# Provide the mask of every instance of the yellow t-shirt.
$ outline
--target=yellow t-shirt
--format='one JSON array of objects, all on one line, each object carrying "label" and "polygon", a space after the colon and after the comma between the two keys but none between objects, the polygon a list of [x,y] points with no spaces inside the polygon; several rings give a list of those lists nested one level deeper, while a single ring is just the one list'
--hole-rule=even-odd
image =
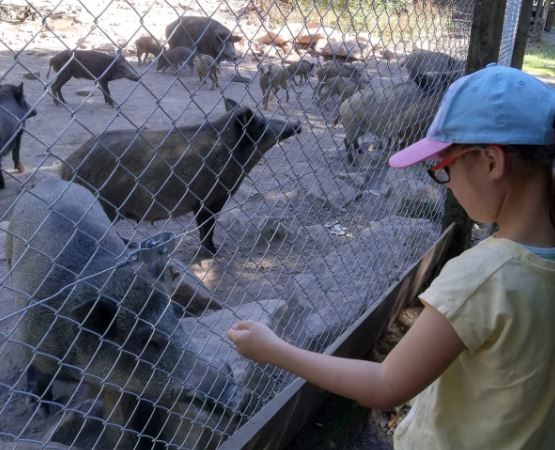
[{"label": "yellow t-shirt", "polygon": [[555,262],[539,257],[518,244],[509,240],[490,237],[447,263],[428,289],[420,295],[421,300],[435,308],[448,319],[467,348],[438,379],[416,397],[412,409],[397,429],[394,438],[395,450],[555,450]]}]

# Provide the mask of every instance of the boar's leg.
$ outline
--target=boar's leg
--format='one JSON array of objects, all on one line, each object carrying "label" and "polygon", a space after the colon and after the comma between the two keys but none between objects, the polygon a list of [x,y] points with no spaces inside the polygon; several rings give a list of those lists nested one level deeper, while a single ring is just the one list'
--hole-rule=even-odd
[{"label": "boar's leg", "polygon": [[354,138],[351,142],[346,138],[345,137],[344,141],[347,153],[347,160],[350,164],[354,162],[354,157],[355,153],[360,153],[360,148],[358,140],[358,138]]},{"label": "boar's leg", "polygon": [[20,158],[20,153],[21,137],[23,132],[21,129],[17,135],[14,142],[12,152],[12,158],[14,163],[14,167],[17,171],[21,173],[24,171],[24,167],[21,163]]},{"label": "boar's leg", "polygon": [[[53,400],[51,389],[49,386],[52,378],[44,374],[31,363],[27,370],[27,391],[48,402]],[[50,409],[48,403],[40,404],[46,413],[50,413]],[[31,403],[35,400],[28,396],[27,403]]]},{"label": "boar's leg", "polygon": [[52,84],[52,92],[54,96],[54,102],[57,106],[59,103],[58,98],[62,103],[66,103],[66,102],[62,94],[61,88],[73,77],[65,70],[58,74],[55,81]]},{"label": "boar's leg", "polygon": [[4,189],[5,187],[5,182],[2,171],[1,160],[0,163],[0,189]]},{"label": "boar's leg", "polygon": [[199,205],[196,211],[196,220],[200,235],[200,239],[204,247],[213,254],[214,254],[218,251],[213,242],[213,236],[216,216],[221,210],[227,200],[227,196],[223,199],[212,203],[209,206],[205,205]]},{"label": "boar's leg", "polygon": [[108,87],[108,81],[104,79],[100,79],[102,80],[99,80],[99,85],[102,91],[104,97],[105,103],[109,105],[110,107],[114,107],[114,104],[110,91]]}]

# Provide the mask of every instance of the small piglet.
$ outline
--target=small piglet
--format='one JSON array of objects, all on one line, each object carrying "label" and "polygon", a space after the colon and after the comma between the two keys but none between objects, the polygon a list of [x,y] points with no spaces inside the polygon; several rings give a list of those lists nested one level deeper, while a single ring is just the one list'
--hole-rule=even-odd
[{"label": "small piglet", "polygon": [[161,53],[162,47],[157,40],[150,36],[145,36],[138,38],[135,42],[138,64],[139,66],[146,63],[146,59],[149,54],[151,54],[155,57]]},{"label": "small piglet", "polygon": [[268,103],[272,93],[277,99],[277,94],[280,88],[286,90],[286,102],[289,102],[289,94],[288,90],[289,86],[289,79],[290,75],[288,70],[282,66],[277,67],[270,65],[266,68],[259,66],[260,72],[259,82],[263,97],[262,103],[264,109],[268,109]]},{"label": "small piglet", "polygon": [[194,66],[197,74],[201,82],[204,83],[208,77],[211,79],[212,83],[211,89],[219,88],[218,77],[219,69],[214,59],[209,55],[201,54],[203,55],[197,55],[194,59]]},{"label": "small piglet", "polygon": [[47,79],[52,67],[55,72],[59,72],[51,87],[54,98],[54,103],[59,105],[59,100],[66,103],[61,91],[62,86],[69,81],[72,77],[98,80],[100,86],[106,103],[113,107],[114,103],[108,87],[108,83],[113,80],[124,78],[134,81],[138,81],[139,77],[131,66],[122,55],[114,56],[101,52],[90,50],[77,50],[73,51],[65,50],[58,53],[51,58],[47,75]]},{"label": "small piglet", "polygon": [[169,50],[163,50],[161,54],[158,59],[156,71],[160,71],[164,72],[168,67],[170,67],[177,71],[185,64],[190,67],[191,73],[193,73],[194,64],[193,62],[194,52],[190,48],[186,47],[176,47]]},{"label": "small piglet", "polygon": [[1,169],[1,158],[11,151],[15,169],[20,172],[24,172],[24,168],[20,161],[20,152],[21,138],[23,131],[23,127],[27,118],[35,116],[36,112],[25,100],[23,90],[23,82],[17,86],[9,84],[0,85],[0,189],[5,188],[5,183]]}]

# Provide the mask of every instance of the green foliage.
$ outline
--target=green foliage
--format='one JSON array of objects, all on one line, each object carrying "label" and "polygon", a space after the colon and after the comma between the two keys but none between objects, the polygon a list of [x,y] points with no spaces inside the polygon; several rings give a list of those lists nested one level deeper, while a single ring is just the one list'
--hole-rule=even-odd
[{"label": "green foliage", "polygon": [[531,74],[555,78],[555,45],[546,43],[539,43],[537,44],[529,45],[526,49],[524,59],[523,70]]}]

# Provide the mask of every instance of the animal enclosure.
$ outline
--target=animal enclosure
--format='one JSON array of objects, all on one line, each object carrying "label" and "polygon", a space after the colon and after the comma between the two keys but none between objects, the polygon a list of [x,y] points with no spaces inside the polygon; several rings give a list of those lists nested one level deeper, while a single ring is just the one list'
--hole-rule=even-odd
[{"label": "animal enclosure", "polygon": [[[434,243],[442,231],[445,191],[431,181],[422,167],[398,171],[387,168],[389,154],[423,137],[447,87],[466,71],[474,13],[473,0],[288,1],[274,0],[187,1],[107,0],[14,0],[0,6],[0,151],[4,184],[0,192],[0,447],[103,449],[216,449],[295,380],[288,372],[247,362],[236,353],[225,334],[233,323],[241,319],[262,320],[288,341],[308,349],[323,351],[346,330]],[[498,62],[510,65],[521,0],[508,0]]]}]

